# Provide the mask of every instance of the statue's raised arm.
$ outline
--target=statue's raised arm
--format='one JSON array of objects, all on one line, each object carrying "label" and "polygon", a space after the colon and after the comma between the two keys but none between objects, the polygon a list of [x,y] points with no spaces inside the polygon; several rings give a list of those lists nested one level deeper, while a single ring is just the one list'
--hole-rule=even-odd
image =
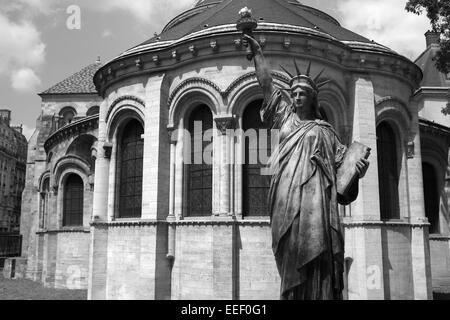
[{"label": "statue's raised arm", "polygon": [[261,87],[263,91],[264,99],[265,101],[269,101],[271,97],[274,92],[273,80],[271,74],[269,66],[268,66],[262,51],[262,49],[258,42],[255,39],[248,35],[244,34],[244,38],[248,43],[254,55],[254,62],[256,71],[256,75]]}]

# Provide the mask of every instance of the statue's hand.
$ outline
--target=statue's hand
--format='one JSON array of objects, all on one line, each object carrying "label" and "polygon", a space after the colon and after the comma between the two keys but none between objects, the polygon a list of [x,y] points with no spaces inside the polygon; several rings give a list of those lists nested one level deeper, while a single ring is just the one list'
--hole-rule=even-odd
[{"label": "statue's hand", "polygon": [[371,163],[367,160],[363,158],[356,163],[356,170],[359,176],[359,179],[361,179],[365,176],[370,164]]},{"label": "statue's hand", "polygon": [[246,34],[244,34],[243,37],[243,44],[246,45],[248,44],[252,50],[252,52],[256,55],[261,49],[261,47],[257,40],[256,40],[252,37]]}]

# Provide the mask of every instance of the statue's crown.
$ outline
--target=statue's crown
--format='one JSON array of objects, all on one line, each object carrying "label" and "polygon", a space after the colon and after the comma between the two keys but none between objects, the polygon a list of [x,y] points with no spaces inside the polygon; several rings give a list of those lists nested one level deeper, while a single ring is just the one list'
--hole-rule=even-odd
[{"label": "statue's crown", "polygon": [[319,91],[319,89],[331,81],[327,80],[319,83],[317,82],[325,70],[324,68],[317,76],[315,76],[313,80],[310,76],[311,66],[311,61],[309,63],[306,73],[302,74],[298,65],[294,58],[294,63],[296,70],[297,75],[293,75],[285,68],[281,64],[280,66],[283,71],[289,75],[290,79],[290,90],[298,86],[305,85],[310,86],[317,94]]}]

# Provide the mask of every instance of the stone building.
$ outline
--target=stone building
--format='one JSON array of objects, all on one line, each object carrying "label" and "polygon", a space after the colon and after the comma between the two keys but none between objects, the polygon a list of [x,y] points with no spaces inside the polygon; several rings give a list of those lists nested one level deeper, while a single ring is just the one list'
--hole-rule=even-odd
[{"label": "stone building", "polygon": [[21,198],[25,183],[25,176],[27,152],[27,142],[22,133],[22,127],[17,127],[11,126],[11,110],[0,110],[0,233],[19,233],[19,226],[21,210]]},{"label": "stone building", "polygon": [[23,237],[23,252],[27,258],[26,274],[28,278],[43,282],[46,286],[60,288],[82,288],[87,286],[90,234],[90,224],[92,213],[96,149],[98,133],[98,114],[101,100],[96,91],[92,81],[95,72],[101,67],[101,63],[97,62],[85,68],[40,94],[42,101],[42,112],[36,124],[36,130],[29,140],[26,185],[23,195],[21,229]]},{"label": "stone building", "polygon": [[423,78],[420,89],[415,92],[412,101],[418,105],[423,169],[425,204],[425,211],[429,222],[431,265],[433,288],[434,292],[449,293],[450,281],[448,276],[450,267],[450,257],[446,248],[450,248],[450,232],[449,228],[450,214],[449,208],[450,176],[449,166],[450,124],[450,117],[443,115],[442,111],[450,101],[450,74],[446,75],[438,72],[433,60],[439,48],[437,35],[427,31],[426,36],[427,48],[415,62],[423,71]]},{"label": "stone building", "polygon": [[[263,94],[255,76],[253,63],[245,59],[246,53],[235,24],[241,7],[249,6],[260,23],[255,33],[273,70],[275,85],[287,88],[288,77],[279,66],[292,70],[294,57],[304,71],[311,60],[313,76],[326,68],[321,78],[332,81],[320,91],[319,98],[324,118],[334,126],[345,144],[357,140],[372,148],[371,165],[360,187],[359,197],[352,205],[340,208],[345,227],[346,255],[346,299],[432,299],[432,291],[450,292],[448,220],[446,187],[448,126],[440,110],[445,99],[429,86],[426,73],[433,68],[429,60],[432,44],[416,64],[386,47],[345,29],[332,17],[316,9],[289,0],[203,0],[170,21],[160,34],[131,49],[104,65],[93,64],[42,94],[42,115],[29,145],[27,187],[24,192],[22,230],[27,261],[27,277],[45,282],[46,286],[87,288],[89,299],[279,299],[279,278],[271,248],[270,222],[265,204],[269,179],[262,175],[263,163],[249,164],[245,160],[252,148],[245,136],[227,134],[227,129],[264,129],[258,116]],[[204,154],[209,149],[213,155],[211,163],[190,164],[189,159]],[[215,129],[207,139],[200,134],[208,129]],[[203,124],[199,135],[195,130],[197,120]],[[227,159],[241,160],[230,165]],[[440,91],[449,84],[443,80]],[[424,184],[436,188],[424,190]]]}]

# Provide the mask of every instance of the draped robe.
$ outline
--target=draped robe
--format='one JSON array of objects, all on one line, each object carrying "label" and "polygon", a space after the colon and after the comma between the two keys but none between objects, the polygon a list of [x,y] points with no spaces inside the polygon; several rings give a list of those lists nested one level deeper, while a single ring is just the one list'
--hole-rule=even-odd
[{"label": "draped robe", "polygon": [[265,102],[261,110],[261,117],[264,122],[269,123],[272,129],[278,129],[280,141],[278,149],[274,151],[269,162],[273,175],[271,181],[269,195],[269,207],[272,229],[272,246],[281,280],[281,299],[308,300],[318,300],[341,299],[343,286],[344,240],[338,210],[338,203],[347,204],[354,200],[358,194],[357,185],[352,188],[351,197],[345,198],[337,194],[336,185],[336,171],[343,159],[346,149],[340,142],[338,137],[331,125],[322,120],[308,121],[301,121],[291,106],[283,100],[281,91],[275,90],[270,100]]}]

